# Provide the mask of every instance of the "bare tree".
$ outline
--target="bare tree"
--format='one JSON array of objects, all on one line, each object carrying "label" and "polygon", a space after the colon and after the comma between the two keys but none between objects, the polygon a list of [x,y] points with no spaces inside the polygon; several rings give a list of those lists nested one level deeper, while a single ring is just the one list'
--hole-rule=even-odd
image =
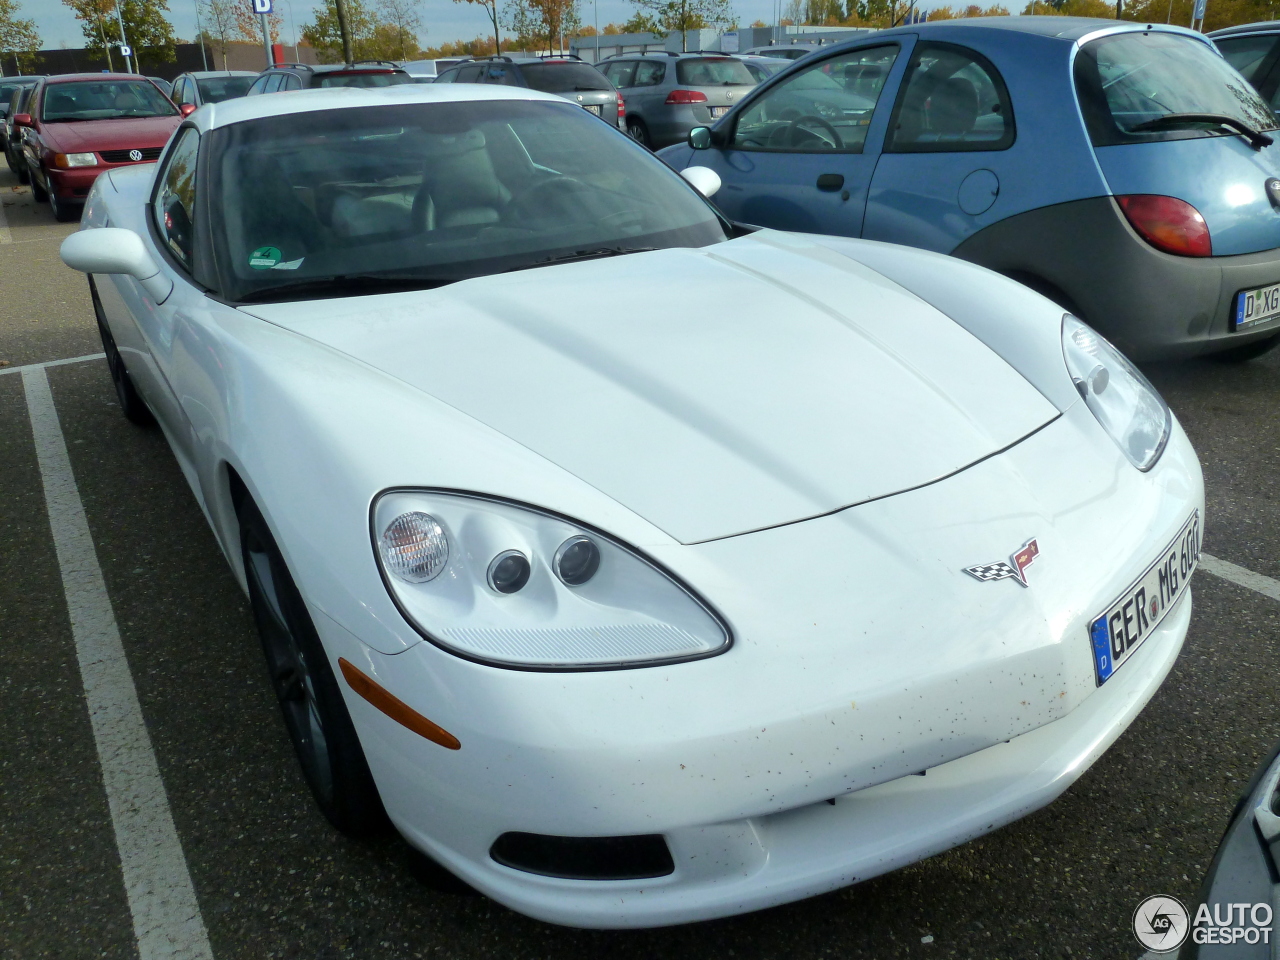
[{"label": "bare tree", "polygon": [[378,7],[383,23],[394,29],[399,53],[398,60],[411,60],[410,52],[416,57],[420,52],[418,34],[424,29],[420,13],[421,0],[379,0]]},{"label": "bare tree", "polygon": [[488,15],[492,23],[495,47],[495,52],[501,53],[501,42],[499,24],[498,0],[454,0],[454,2],[459,2],[472,3],[483,7]]},{"label": "bare tree", "polygon": [[223,69],[227,71],[227,43],[241,39],[236,7],[236,0],[198,0],[198,7],[204,26],[204,32],[212,39],[217,41],[221,54]]}]

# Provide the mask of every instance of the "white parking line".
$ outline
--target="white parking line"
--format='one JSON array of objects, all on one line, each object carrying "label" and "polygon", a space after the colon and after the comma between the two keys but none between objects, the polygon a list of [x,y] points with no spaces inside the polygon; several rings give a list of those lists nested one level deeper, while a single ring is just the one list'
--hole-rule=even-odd
[{"label": "white parking line", "polygon": [[76,647],[76,652],[114,829],[140,960],[212,960],[211,948],[142,713],[71,466],[44,364],[22,368],[23,382],[51,529]]},{"label": "white parking line", "polygon": [[30,370],[40,370],[51,367],[86,362],[105,358],[105,354],[99,353],[71,358],[62,359],[14,367],[0,368],[0,375],[18,373],[24,373]]},{"label": "white parking line", "polygon": [[1254,572],[1224,560],[1202,553],[1200,559],[1199,568],[1213,575],[1264,595],[1276,601],[1280,601],[1280,581]]}]

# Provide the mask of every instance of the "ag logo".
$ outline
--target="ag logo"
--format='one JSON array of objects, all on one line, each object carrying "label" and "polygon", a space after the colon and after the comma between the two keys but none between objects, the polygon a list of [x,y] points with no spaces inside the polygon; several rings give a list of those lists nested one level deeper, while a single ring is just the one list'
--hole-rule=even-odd
[{"label": "ag logo", "polygon": [[1189,926],[1189,914],[1184,905],[1175,898],[1163,895],[1147,897],[1139,904],[1133,915],[1133,927],[1136,938],[1144,948],[1159,953],[1171,952],[1180,947],[1187,937]]},{"label": "ag logo", "polygon": [[143,155],[141,151],[137,149],[133,149],[129,151],[128,156],[130,160],[137,162],[143,160]]}]

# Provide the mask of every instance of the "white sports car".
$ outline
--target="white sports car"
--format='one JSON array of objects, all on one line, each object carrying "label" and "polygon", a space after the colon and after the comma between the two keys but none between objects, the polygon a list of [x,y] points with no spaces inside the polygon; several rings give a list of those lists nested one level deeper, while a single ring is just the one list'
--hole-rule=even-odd
[{"label": "white sports car", "polygon": [[389,821],[414,845],[492,898],[536,918],[589,927],[650,927],[739,913],[829,891],[928,856],[1020,817],[1054,799],[1123,732],[1169,671],[1186,634],[1205,498],[1198,460],[1167,406],[1130,363],[1082,323],[1018,284],[954,259],[891,245],[759,230],[726,221],[705,198],[717,183],[708,170],[678,174],[591,114],[556,97],[507,86],[412,85],[278,94],[208,105],[186,119],[158,162],[100,176],[62,259],[89,275],[110,367],[126,416],[158,421],[252,604],[287,726],[320,807],[337,828],[359,834]]}]

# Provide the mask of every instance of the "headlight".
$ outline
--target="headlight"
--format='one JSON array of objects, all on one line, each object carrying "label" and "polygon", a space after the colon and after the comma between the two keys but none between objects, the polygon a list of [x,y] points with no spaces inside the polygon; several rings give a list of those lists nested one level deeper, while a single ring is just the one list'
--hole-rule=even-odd
[{"label": "headlight", "polygon": [[1143,471],[1149,470],[1159,459],[1171,433],[1172,417],[1167,404],[1139,371],[1103,337],[1075,317],[1065,314],[1062,327],[1062,345],[1067,368],[1080,394],[1102,426],[1136,467]]},{"label": "headlight", "polygon": [[400,611],[425,638],[461,656],[493,664],[534,669],[602,669],[653,665],[714,655],[728,649],[732,634],[720,618],[686,586],[639,552],[598,531],[534,508],[481,496],[423,490],[386,492],[372,507],[372,540],[383,578]]},{"label": "headlight", "polygon": [[94,153],[89,152],[86,153],[55,154],[54,160],[57,167],[62,168],[93,166],[97,165],[97,161]]}]

